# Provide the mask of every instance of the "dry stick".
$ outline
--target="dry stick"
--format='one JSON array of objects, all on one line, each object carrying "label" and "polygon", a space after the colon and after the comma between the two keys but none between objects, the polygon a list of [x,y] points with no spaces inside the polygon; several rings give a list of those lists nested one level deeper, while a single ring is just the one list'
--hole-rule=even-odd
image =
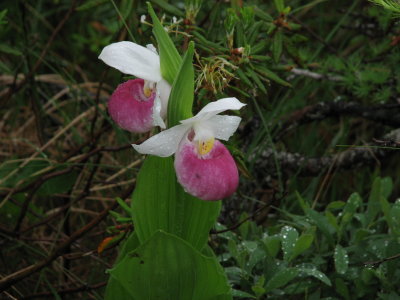
[{"label": "dry stick", "polygon": [[331,163],[327,172],[325,175],[323,180],[319,188],[315,198],[312,204],[311,208],[314,209],[321,195],[323,190],[328,184],[329,177],[331,176],[333,170],[337,160],[337,156],[333,158],[332,163]]},{"label": "dry stick", "polygon": [[[4,193],[0,192],[0,196],[5,196],[10,193],[17,193],[24,192],[32,188],[37,184],[41,184],[45,181],[50,179],[67,173],[71,171],[76,166],[71,166],[66,169],[52,172],[53,173],[48,173],[39,178],[33,182],[21,188],[5,189],[8,192]],[[77,157],[70,158],[69,163],[73,158],[73,162],[80,163],[86,159],[86,158],[99,152],[115,152],[131,148],[130,144],[114,147],[100,147],[95,149],[90,152],[81,155]],[[88,144],[90,142],[85,142],[78,147],[75,152],[77,152]],[[105,130],[101,130],[97,133],[100,135]],[[140,143],[141,139],[136,143]],[[67,157],[69,156],[71,155],[67,155]],[[39,173],[34,173],[37,174]]]},{"label": "dry stick", "polygon": [[[98,164],[101,160],[102,155],[100,153],[95,156],[94,166],[92,170],[89,175],[89,177],[84,188],[84,190],[82,193],[82,199],[91,192],[89,190],[93,180],[94,176],[97,171],[99,167]],[[62,223],[63,230],[65,235],[69,236],[71,231],[71,227],[70,216],[68,210],[64,211],[63,225]],[[73,202],[71,198],[63,198],[62,201],[63,201],[65,205],[69,205],[69,207],[71,207]],[[64,270],[69,270],[70,268],[70,260],[64,260],[63,265]],[[70,245],[65,248],[64,252],[68,254],[71,250],[71,245]],[[84,166],[82,166],[81,169],[81,173],[85,172],[84,171]],[[89,157],[85,162],[85,164],[89,161]],[[92,142],[95,143],[95,141]],[[66,274],[65,271],[64,274]],[[71,192],[72,194],[72,189]]]},{"label": "dry stick", "polygon": [[[230,227],[226,229],[215,231],[216,230],[211,230],[210,233],[213,234],[217,234],[226,232],[234,230],[241,226],[241,225],[257,216],[260,212],[269,207],[270,207],[270,202],[268,203],[266,203],[255,211],[252,214],[241,221]],[[284,199],[287,195],[287,193],[285,193],[278,199],[277,200],[274,196],[274,200],[280,201]]]},{"label": "dry stick", "polygon": [[[43,110],[45,110],[45,114],[50,114],[54,111],[61,108],[66,104],[70,104],[72,99],[67,99],[69,100],[58,104],[56,107],[54,104],[54,102],[71,91],[71,90],[78,89],[82,89],[84,88],[90,91],[90,88],[94,88],[96,85],[99,86],[99,83],[95,82],[84,82],[86,83],[73,84],[75,85],[68,86],[64,88],[60,91],[56,93],[53,97],[49,99],[47,103],[43,106]],[[31,117],[18,130],[13,136],[18,136],[34,121],[34,117]],[[105,93],[102,96],[104,97],[109,94]],[[63,85],[67,85],[64,81]],[[40,75],[39,75],[34,77],[40,77]],[[36,80],[39,81],[39,79]]]},{"label": "dry stick", "polygon": [[[62,243],[54,250],[52,254],[45,259],[33,265],[27,267],[5,277],[0,280],[0,292],[5,290],[14,284],[33,274],[34,273],[39,271],[48,265],[54,260],[58,257],[63,254],[64,250],[68,247],[75,241],[80,238],[86,233],[92,229],[96,226],[108,215],[109,211],[115,209],[118,205],[117,201],[112,202],[106,209],[101,212],[98,217],[94,218],[90,223],[78,230],[73,233],[69,239]],[[127,189],[121,196],[123,199],[130,195],[133,189],[133,186]]]},{"label": "dry stick", "polygon": [[390,132],[381,138],[391,146],[381,146],[381,144],[373,143],[362,146],[348,145],[346,151],[336,153],[332,155],[319,157],[308,157],[302,154],[281,151],[274,154],[273,149],[268,148],[262,151],[256,162],[258,165],[258,175],[268,181],[271,177],[276,176],[275,164],[272,158],[275,155],[280,166],[286,176],[293,174],[304,177],[315,176],[320,174],[333,165],[332,170],[344,170],[361,166],[365,166],[374,162],[379,162],[391,155],[400,153],[400,143],[391,141],[400,141],[400,127]]},{"label": "dry stick", "polygon": [[321,121],[328,118],[346,116],[359,117],[396,128],[400,127],[400,104],[397,103],[393,104],[364,105],[357,102],[335,101],[329,102],[322,102],[309,106],[305,107],[290,114],[287,119],[278,130],[278,131],[274,138],[275,141],[279,141],[282,137],[291,131],[302,125],[317,121]]},{"label": "dry stick", "polygon": [[70,8],[67,12],[63,19],[62,19],[54,30],[50,38],[45,46],[42,51],[38,59],[35,64],[31,70],[23,80],[17,85],[18,84],[13,84],[9,89],[5,96],[4,101],[4,103],[9,102],[8,101],[15,92],[17,92],[27,83],[28,79],[32,77],[42,63],[44,58],[48,51],[55,38],[64,25],[71,15],[73,11],[74,11],[78,1],[74,0]]},{"label": "dry stick", "polygon": [[[106,286],[107,282],[108,281],[106,281],[91,285],[84,285],[77,287],[65,289],[57,290],[57,295],[62,295],[74,293],[96,289]],[[54,297],[54,293],[52,292],[44,292],[40,293],[29,295],[25,297],[21,298],[21,300],[25,300],[38,298],[49,297]]]},{"label": "dry stick", "polygon": [[[24,91],[27,99],[29,99],[30,104],[31,104],[36,127],[36,135],[41,147],[45,142],[45,137],[43,129],[43,125],[39,105],[35,98],[37,98],[36,82],[34,80],[33,75],[27,80],[28,84],[28,88]],[[31,58],[28,51],[28,24],[26,20],[26,8],[24,4],[20,1],[21,11],[22,23],[24,47],[24,57],[28,71],[31,72],[32,69]]]},{"label": "dry stick", "polygon": [[371,265],[375,266],[373,265],[378,265],[388,261],[400,258],[400,253],[377,261],[366,262],[362,264],[365,266]]},{"label": "dry stick", "polygon": [[[53,143],[62,135],[69,129],[89,114],[94,110],[94,107],[90,108],[90,109],[78,116],[70,123],[64,128],[61,129],[55,136],[39,149],[17,168],[15,169],[6,176],[1,179],[0,181],[0,185],[3,183],[12,176],[16,174],[18,172],[30,162],[37,156],[41,153],[49,146]],[[0,208],[5,204],[8,199],[13,193],[11,191],[4,199],[0,204]],[[17,186],[22,182],[18,182],[16,186]]]},{"label": "dry stick", "polygon": [[[88,195],[90,194],[90,186],[94,177],[94,175],[98,168],[98,164],[96,163],[95,162],[95,166],[90,174],[86,184],[83,190],[79,196],[73,201],[69,201],[64,198],[64,204],[61,209],[51,216],[53,219],[55,215],[58,215],[64,213],[72,204],[77,202],[84,198]],[[18,221],[17,225],[14,231],[16,233],[19,231],[19,227],[26,213],[26,209],[21,209],[20,217]],[[81,163],[86,163],[88,159],[89,161],[90,156],[88,154],[82,161],[81,159]],[[97,156],[96,161],[100,160],[101,156],[96,153]],[[27,198],[24,203],[24,206],[25,204],[30,202],[28,201],[32,198]],[[35,190],[30,194],[32,195],[37,191]],[[39,182],[38,186],[39,186],[43,183]],[[83,170],[83,166],[82,165],[81,170]],[[71,197],[70,195],[69,200]],[[44,223],[45,224],[48,222]]]},{"label": "dry stick", "polygon": [[266,204],[259,208],[253,213],[252,214],[241,221],[230,227],[226,229],[215,231],[216,230],[211,230],[210,233],[213,234],[218,234],[234,230],[238,228],[243,224],[248,221],[252,219],[259,213],[266,208],[269,207],[269,204]]},{"label": "dry stick", "polygon": [[108,69],[102,73],[100,82],[96,93],[95,102],[95,112],[91,123],[90,130],[90,136],[92,141],[94,138],[94,132],[95,126],[98,116],[99,111],[98,107],[100,98],[100,94],[102,89],[102,84],[103,86],[105,76],[108,70]]},{"label": "dry stick", "polygon": [[[123,168],[119,171],[106,179],[105,181],[108,182],[112,181],[114,179],[119,176],[123,174],[127,171],[131,169],[132,169],[140,164],[143,160],[144,159],[138,159],[129,165]],[[93,187],[96,188],[96,187],[97,186]]]},{"label": "dry stick", "polygon": [[[28,206],[35,193],[40,186],[47,180],[52,177],[55,177],[48,174],[44,176],[37,181],[36,180],[35,184],[30,191],[24,202],[15,227],[14,230],[14,234],[18,234],[20,227],[25,216],[27,212]],[[90,192],[89,188],[93,177],[93,172],[92,172],[87,183],[85,188],[82,192],[81,197],[82,195],[81,199],[85,197]],[[57,174],[63,174],[68,173],[72,171],[74,167],[72,166],[68,168],[57,172],[60,172]],[[83,157],[80,162],[86,162],[90,157],[90,155],[86,155],[88,156]],[[66,209],[70,206],[70,202],[65,204]],[[13,192],[14,191],[9,191],[8,195]],[[94,143],[97,139],[96,139],[91,142]],[[96,135],[97,138],[101,135]],[[95,171],[97,168],[96,166]],[[64,210],[60,211],[63,212]]]}]

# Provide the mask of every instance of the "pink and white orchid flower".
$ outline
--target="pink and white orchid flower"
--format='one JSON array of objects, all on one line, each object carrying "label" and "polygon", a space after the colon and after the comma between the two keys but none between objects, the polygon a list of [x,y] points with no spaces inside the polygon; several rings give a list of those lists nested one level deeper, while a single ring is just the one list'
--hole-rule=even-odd
[{"label": "pink and white orchid flower", "polygon": [[181,121],[180,124],[159,133],[150,138],[140,145],[132,145],[139,153],[167,157],[175,153],[175,160],[174,164],[178,180],[187,192],[192,195],[204,200],[219,200],[229,196],[234,193],[238,185],[238,171],[234,160],[229,152],[223,144],[215,139],[228,140],[238,127],[242,118],[234,116],[217,115],[225,110],[238,110],[245,105],[235,98],[225,98],[208,104],[194,117]]},{"label": "pink and white orchid flower", "polygon": [[108,110],[112,118],[121,128],[134,132],[147,132],[154,126],[166,127],[163,119],[166,115],[168,100],[171,88],[167,81],[162,78],[160,67],[160,59],[153,45],[147,45],[147,48],[128,41],[121,41],[123,42],[114,43],[105,47],[98,57],[108,65],[117,69],[123,73],[136,76],[139,79],[130,80],[118,86],[108,102]]}]

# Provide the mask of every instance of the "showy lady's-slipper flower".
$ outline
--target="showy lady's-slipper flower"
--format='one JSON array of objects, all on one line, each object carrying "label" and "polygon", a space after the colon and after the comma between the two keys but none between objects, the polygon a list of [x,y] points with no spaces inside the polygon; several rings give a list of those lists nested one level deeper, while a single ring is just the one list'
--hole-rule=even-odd
[{"label": "showy lady's-slipper flower", "polygon": [[153,136],[140,145],[132,145],[140,153],[166,157],[175,153],[175,160],[174,164],[178,180],[188,193],[204,200],[218,200],[227,197],[234,193],[238,185],[238,171],[235,163],[231,155],[224,145],[215,139],[228,140],[238,127],[242,118],[235,116],[222,116],[217,114],[227,110],[237,110],[241,108],[245,105],[235,98],[225,98],[208,104],[194,117],[181,121],[180,124]]},{"label": "showy lady's-slipper flower", "polygon": [[163,120],[166,114],[168,100],[171,88],[167,81],[162,78],[160,67],[160,59],[153,45],[147,45],[147,48],[141,46],[131,42],[123,41],[122,42],[114,43],[105,47],[100,54],[99,59],[103,60],[106,64],[117,69],[123,73],[136,76],[139,79],[130,80],[119,85],[112,95],[108,103],[108,111],[112,118],[121,128],[134,132],[147,132],[154,126],[159,126],[165,129],[165,124]]}]

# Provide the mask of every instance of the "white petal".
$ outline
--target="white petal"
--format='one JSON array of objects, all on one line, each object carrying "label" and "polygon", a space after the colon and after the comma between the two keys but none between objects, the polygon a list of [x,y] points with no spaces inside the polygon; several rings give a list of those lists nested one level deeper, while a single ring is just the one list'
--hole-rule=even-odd
[{"label": "white petal", "polygon": [[190,126],[186,125],[178,125],[171,128],[161,132],[153,136],[141,144],[139,145],[132,145],[135,150],[142,154],[149,154],[158,156],[162,157],[166,157],[170,156],[176,152],[178,148],[180,142],[185,135],[188,130],[189,130]]},{"label": "white petal", "polygon": [[148,81],[157,82],[161,80],[160,61],[159,56],[151,50],[131,42],[123,41],[122,42],[114,43],[105,47],[99,56],[99,59],[103,60],[106,64],[117,69],[123,73],[133,75]]},{"label": "white petal", "polygon": [[161,117],[165,117],[167,113],[167,110],[169,97],[171,90],[171,86],[166,80],[162,79],[161,81],[157,82],[156,88],[157,92],[158,93],[161,100]]},{"label": "white petal", "polygon": [[224,111],[229,110],[237,110],[241,108],[247,104],[245,104],[241,103],[237,98],[224,98],[214,102],[211,102],[204,107],[197,115],[191,118],[181,121],[182,124],[187,124],[196,122],[200,121],[204,121],[209,119],[214,116]]},{"label": "white petal", "polygon": [[161,114],[162,108],[162,104],[159,96],[157,92],[155,99],[154,98],[154,103],[152,115],[153,119],[153,125],[155,126],[159,126],[164,129],[166,128],[166,126],[162,118]]},{"label": "white petal", "polygon": [[221,116],[217,115],[210,118],[207,122],[208,126],[210,126],[214,132],[215,138],[227,141],[233,134],[237,129],[240,123],[241,119],[240,117],[234,116]]},{"label": "white petal", "polygon": [[146,47],[148,49],[154,53],[158,55],[158,53],[156,49],[153,44],[147,44]]},{"label": "white petal", "polygon": [[195,133],[194,140],[197,141],[207,141],[211,139],[215,138],[215,134],[214,129],[212,126],[212,124],[207,121],[208,122],[199,122],[194,124],[193,127]]}]

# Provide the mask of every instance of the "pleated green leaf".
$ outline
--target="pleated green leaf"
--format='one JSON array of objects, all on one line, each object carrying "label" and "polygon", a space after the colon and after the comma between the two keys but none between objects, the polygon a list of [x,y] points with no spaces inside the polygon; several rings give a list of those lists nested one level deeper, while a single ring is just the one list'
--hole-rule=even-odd
[{"label": "pleated green leaf", "polygon": [[[110,275],[107,285],[105,293],[105,299],[108,300],[116,299],[121,300],[131,300],[129,289],[124,288],[120,282],[114,277]],[[123,245],[121,250],[119,254],[115,265],[118,265],[119,262],[125,258],[128,253],[134,250],[139,246],[139,243],[136,232],[132,232]]]},{"label": "pleated green leaf", "polygon": [[199,250],[203,248],[207,241],[209,231],[214,224],[220,210],[221,205],[221,201],[213,202],[202,201],[186,193],[177,181],[173,164],[173,157],[163,158],[148,155],[138,175],[136,188],[133,195],[133,201],[132,205],[134,226],[139,239],[140,243],[144,242],[160,229],[173,234],[187,241],[195,248]]},{"label": "pleated green leaf", "polygon": [[156,38],[158,44],[158,48],[160,57],[160,63],[161,73],[164,79],[168,81],[171,85],[172,84],[178,73],[179,68],[181,64],[182,59],[177,50],[175,46],[157,17],[150,3],[148,3],[148,10],[153,22],[153,33]]},{"label": "pleated green leaf", "polygon": [[[112,277],[121,284],[121,289],[128,292],[131,300],[168,300],[172,299],[177,300],[224,300],[233,299],[230,295],[230,287],[228,284],[222,268],[215,258],[204,256],[190,245],[181,239],[173,235],[160,231],[158,231],[147,241],[136,249],[128,254],[114,269],[110,271]],[[105,299],[120,299],[111,297]],[[116,291],[120,296],[122,292]]]},{"label": "pleated green leaf", "polygon": [[179,121],[192,117],[192,110],[194,95],[194,72],[192,62],[194,50],[194,43],[190,41],[189,46],[179,70],[179,71],[173,83],[168,106],[168,123],[169,127],[179,124]]}]

